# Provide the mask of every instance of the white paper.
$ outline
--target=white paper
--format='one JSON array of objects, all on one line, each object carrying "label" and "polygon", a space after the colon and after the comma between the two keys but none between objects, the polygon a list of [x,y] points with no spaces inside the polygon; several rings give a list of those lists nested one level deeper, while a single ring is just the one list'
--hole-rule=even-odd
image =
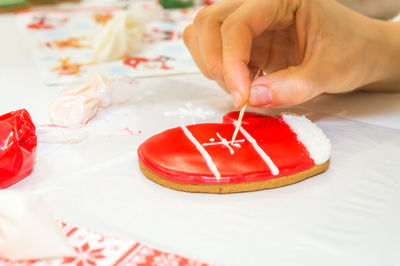
[{"label": "white paper", "polygon": [[45,206],[40,196],[31,193],[8,190],[0,190],[0,257],[12,260],[19,260],[42,259],[55,258],[74,255],[74,250],[69,244],[53,219],[49,211]]},{"label": "white paper", "polygon": [[[300,265],[311,266],[330,265],[395,266],[400,259],[399,203],[400,199],[400,131],[302,109],[285,108],[274,111],[304,114],[322,128],[332,143],[331,166],[326,172],[296,184],[276,189],[227,195],[193,194],[171,190],[149,181],[140,171],[136,152],[139,145],[149,137],[166,129],[184,124],[208,122],[221,122],[223,114],[235,110],[229,95],[207,83],[206,79],[185,76],[178,78],[169,78],[141,80],[141,86],[134,98],[124,105],[109,108],[98,114],[86,127],[88,136],[78,144],[68,145],[43,144],[38,149],[37,161],[32,175],[14,186],[18,190],[34,191],[43,195],[57,217],[76,224],[149,244],[157,248],[219,265]],[[265,109],[263,113],[273,113]]]}]

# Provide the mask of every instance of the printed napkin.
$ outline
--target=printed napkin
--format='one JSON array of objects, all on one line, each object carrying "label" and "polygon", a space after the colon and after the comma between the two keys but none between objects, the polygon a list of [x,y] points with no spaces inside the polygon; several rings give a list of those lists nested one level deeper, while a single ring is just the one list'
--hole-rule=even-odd
[{"label": "printed napkin", "polygon": [[135,241],[123,240],[117,237],[106,235],[89,230],[76,227],[63,222],[59,222],[59,226],[75,250],[76,255],[57,259],[47,260],[36,260],[12,262],[0,258],[0,265],[36,266],[47,265],[45,266],[68,265],[75,265],[79,266],[90,265],[149,265],[204,266],[209,265],[192,259],[187,258],[174,254],[161,251],[150,247],[144,244]]},{"label": "printed napkin", "polygon": [[[52,9],[34,10],[17,13],[16,17],[19,27],[25,36],[30,47],[34,58],[44,79],[47,84],[60,84],[74,80],[81,75],[93,72],[103,74],[109,77],[124,75],[139,77],[187,73],[196,73],[198,70],[182,40],[182,34],[185,26],[191,23],[197,8],[183,9],[167,11],[161,11],[159,18],[146,24],[143,39],[144,43],[142,50],[133,56],[120,60],[105,63],[95,64],[93,58],[92,43],[95,38],[118,12],[123,12],[122,7],[82,7],[74,9]],[[156,5],[151,1],[136,1],[134,8],[146,10],[151,4]]]}]

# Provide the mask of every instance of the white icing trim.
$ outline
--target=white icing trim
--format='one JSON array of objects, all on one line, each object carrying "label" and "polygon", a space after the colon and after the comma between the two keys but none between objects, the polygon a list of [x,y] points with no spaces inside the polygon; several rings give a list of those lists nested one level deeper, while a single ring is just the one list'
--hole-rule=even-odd
[{"label": "white icing trim", "polygon": [[[273,175],[277,175],[279,174],[279,170],[272,160],[271,159],[262,149],[257,143],[255,139],[242,127],[240,127],[240,131],[243,135],[249,142],[260,156],[268,166],[270,169]],[[236,120],[235,122],[236,126],[238,123]]]},{"label": "white icing trim", "polygon": [[216,166],[212,160],[211,156],[208,153],[187,128],[188,127],[181,125],[183,126],[180,126],[184,133],[190,141],[194,144],[197,149],[201,154],[205,160],[209,168],[216,178],[218,181],[221,177],[221,176]]},{"label": "white icing trim", "polygon": [[306,147],[309,152],[310,156],[314,161],[315,164],[319,165],[324,163],[329,160],[330,156],[331,148],[331,144],[329,140],[320,128],[310,120],[304,116],[300,116],[289,114],[283,114],[282,117],[285,123],[290,127],[293,132],[297,134],[297,139]]}]

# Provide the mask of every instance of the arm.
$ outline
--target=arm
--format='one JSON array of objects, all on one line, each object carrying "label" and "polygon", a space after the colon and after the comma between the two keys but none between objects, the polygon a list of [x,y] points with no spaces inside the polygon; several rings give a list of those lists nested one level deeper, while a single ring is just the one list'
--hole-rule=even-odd
[{"label": "arm", "polygon": [[396,91],[400,92],[400,62],[396,61],[400,58],[400,14],[391,21],[385,22],[378,22],[382,28],[382,36],[384,43],[383,45],[386,46],[383,49],[388,56],[394,59],[387,59],[390,63],[389,67],[387,71],[387,76],[385,76],[380,80],[367,85],[361,88],[364,90],[373,91]]}]

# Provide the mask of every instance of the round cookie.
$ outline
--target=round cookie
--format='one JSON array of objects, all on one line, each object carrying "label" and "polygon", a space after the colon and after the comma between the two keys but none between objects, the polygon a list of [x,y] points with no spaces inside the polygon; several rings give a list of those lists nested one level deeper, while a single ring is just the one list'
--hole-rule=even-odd
[{"label": "round cookie", "polygon": [[331,144],[321,130],[306,117],[286,114],[279,117],[264,116],[256,113],[246,113],[236,140],[232,144],[231,139],[239,112],[233,112],[225,115],[221,124],[199,124],[179,127],[167,130],[148,139],[138,148],[139,163],[142,171],[149,179],[163,186],[178,190],[190,192],[221,193],[228,193],[250,191],[273,188],[295,183],[322,172],[328,168]]}]

